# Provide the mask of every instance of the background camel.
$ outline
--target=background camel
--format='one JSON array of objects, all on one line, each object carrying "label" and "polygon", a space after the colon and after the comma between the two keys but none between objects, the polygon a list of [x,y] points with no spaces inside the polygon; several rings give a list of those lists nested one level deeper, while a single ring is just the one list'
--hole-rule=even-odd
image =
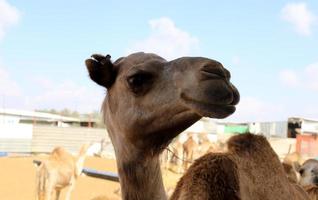
[{"label": "background camel", "polygon": [[172,170],[173,172],[178,173],[183,173],[183,160],[184,162],[183,155],[183,147],[182,143],[178,140],[174,140],[174,141],[170,143],[168,147],[162,152],[161,157],[162,160],[161,163],[164,169]]},{"label": "background camel", "polygon": [[294,183],[298,183],[300,179],[300,175],[298,171],[300,167],[303,160],[302,156],[299,153],[295,152],[291,153],[287,152],[289,153],[284,157],[282,164],[285,172],[290,182]]},{"label": "background camel", "polygon": [[186,171],[192,162],[197,158],[198,158],[199,145],[197,143],[194,139],[192,134],[188,134],[188,138],[183,144],[183,151],[184,157],[183,155],[184,161],[184,171]]},{"label": "background camel", "polygon": [[180,180],[170,200],[194,200],[205,199],[258,200],[268,199],[275,200],[305,200],[309,198],[303,189],[299,186],[289,182],[278,157],[275,153],[266,139],[262,136],[258,136],[250,134],[240,135],[234,136],[229,140],[228,145],[229,152],[225,153],[209,153],[195,161],[184,176]]},{"label": "background camel", "polygon": [[209,139],[207,134],[205,133],[199,135],[199,147],[198,152],[199,156],[203,156],[205,154],[209,152],[209,149],[213,148],[213,144]]},{"label": "background camel", "polygon": [[85,61],[91,79],[108,90],[103,105],[104,118],[109,135],[114,146],[122,194],[122,198],[133,200],[166,199],[160,168],[159,155],[175,137],[202,117],[224,118],[233,113],[239,100],[239,94],[237,90],[230,82],[230,73],[218,62],[207,58],[197,57],[184,57],[167,62],[166,60],[155,54],[135,53],[112,62],[109,56],[95,55]]},{"label": "background camel", "polygon": [[314,159],[309,159],[305,161],[299,169],[300,177],[299,183],[304,187],[310,185],[314,185],[318,186],[318,161]]},{"label": "background camel", "polygon": [[284,163],[291,165],[294,163],[296,163],[300,165],[304,162],[303,157],[297,152],[291,152],[293,153],[289,153],[284,157],[283,162]]},{"label": "background camel", "polygon": [[70,200],[70,196],[76,180],[82,171],[86,153],[90,145],[91,144],[86,144],[81,147],[79,152],[77,156],[73,156],[62,147],[56,147],[52,152],[47,159],[43,161],[37,170],[37,200],[51,200],[55,193],[55,199],[58,200],[62,189],[67,187],[66,200]]},{"label": "background camel", "polygon": [[283,162],[282,164],[286,175],[287,175],[288,180],[292,183],[298,183],[299,179],[298,177],[298,173],[295,169],[294,165],[292,164],[288,164]]}]

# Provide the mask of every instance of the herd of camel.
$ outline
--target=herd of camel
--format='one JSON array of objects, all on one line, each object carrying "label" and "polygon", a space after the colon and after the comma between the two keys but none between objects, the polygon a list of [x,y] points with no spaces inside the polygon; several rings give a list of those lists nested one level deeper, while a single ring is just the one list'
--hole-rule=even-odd
[{"label": "herd of camel", "polygon": [[160,161],[161,161],[162,168],[180,174],[184,173],[194,161],[198,158],[208,153],[213,152],[221,152],[225,151],[225,145],[222,141],[213,142],[209,139],[208,134],[204,133],[194,133],[186,132],[187,139],[182,143],[179,138],[171,142],[167,148],[161,153]]},{"label": "herd of camel", "polygon": [[[122,200],[164,200],[168,199],[162,180],[161,170],[160,155],[171,143],[175,137],[202,117],[224,118],[234,113],[240,97],[238,91],[230,81],[231,74],[217,61],[201,57],[183,57],[171,61],[167,61],[158,55],[146,53],[136,53],[120,58],[112,62],[109,55],[105,56],[94,54],[86,63],[90,78],[99,85],[104,87],[107,91],[102,107],[104,118],[108,133],[114,147],[121,189]],[[184,173],[169,199],[174,200],[301,200],[318,199],[318,161],[311,159],[299,166],[295,164],[294,154],[287,156],[283,165],[265,137],[248,133],[231,137],[227,142],[225,151],[219,152],[209,152],[194,161],[190,167],[183,165]],[[77,178],[80,174],[88,145],[84,145],[77,156],[73,156],[60,147],[54,149],[50,156],[38,167],[37,172],[38,200],[51,200],[54,192],[57,200],[62,188],[68,187],[66,199],[69,200],[71,191]],[[191,160],[194,156],[192,152],[185,149],[185,161]]]}]

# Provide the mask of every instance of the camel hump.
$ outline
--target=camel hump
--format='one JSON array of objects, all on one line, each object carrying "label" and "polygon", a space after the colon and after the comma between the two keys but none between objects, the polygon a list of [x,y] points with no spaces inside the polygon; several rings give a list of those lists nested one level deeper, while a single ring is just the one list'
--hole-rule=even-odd
[{"label": "camel hump", "polygon": [[270,147],[270,145],[264,136],[260,135],[256,135],[249,133],[245,133],[247,134],[236,135],[230,138],[227,143],[229,151],[232,152],[239,154],[249,154],[257,152],[260,150],[262,150],[266,149],[265,147],[271,148]]},{"label": "camel hump", "polygon": [[56,147],[52,150],[51,155],[61,155],[67,153],[68,153],[66,149],[62,147]]},{"label": "camel hump", "polygon": [[[236,163],[232,159],[229,155],[222,153],[208,153],[195,161],[193,165],[189,168],[186,174],[182,177],[177,186],[171,200],[180,199],[190,200],[190,199],[223,199],[240,200],[240,192],[238,171]],[[203,198],[202,195],[207,195]]]}]

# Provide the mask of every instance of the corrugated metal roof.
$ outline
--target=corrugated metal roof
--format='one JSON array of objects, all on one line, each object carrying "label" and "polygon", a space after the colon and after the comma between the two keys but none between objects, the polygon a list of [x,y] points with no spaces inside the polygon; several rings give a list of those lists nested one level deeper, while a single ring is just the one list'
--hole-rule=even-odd
[{"label": "corrugated metal roof", "polygon": [[314,122],[318,122],[318,119],[308,118],[301,117],[295,116],[294,117],[290,117],[287,119],[292,120],[301,120]]},{"label": "corrugated metal roof", "polygon": [[15,116],[19,116],[19,117],[28,119],[32,118],[36,118],[48,121],[55,121],[72,122],[79,122],[82,120],[75,118],[62,116],[60,115],[47,113],[41,112],[31,111],[12,109],[6,109],[0,108],[0,114],[10,115]]}]

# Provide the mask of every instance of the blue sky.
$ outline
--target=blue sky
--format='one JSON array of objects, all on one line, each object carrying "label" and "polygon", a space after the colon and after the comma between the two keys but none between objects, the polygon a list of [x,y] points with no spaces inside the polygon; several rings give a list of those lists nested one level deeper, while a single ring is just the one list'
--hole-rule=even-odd
[{"label": "blue sky", "polygon": [[227,119],[235,121],[284,120],[289,116],[318,117],[318,1],[251,1],[183,1],[179,0],[155,1],[57,1],[28,1],[0,0],[0,99],[1,107],[25,109],[59,109],[68,108],[85,112],[99,109],[105,91],[89,81],[83,61],[93,53],[111,54],[114,59],[135,51],[155,52],[168,59],[184,56],[205,56],[222,62],[232,73],[232,81],[240,91],[242,99],[235,114]]}]

